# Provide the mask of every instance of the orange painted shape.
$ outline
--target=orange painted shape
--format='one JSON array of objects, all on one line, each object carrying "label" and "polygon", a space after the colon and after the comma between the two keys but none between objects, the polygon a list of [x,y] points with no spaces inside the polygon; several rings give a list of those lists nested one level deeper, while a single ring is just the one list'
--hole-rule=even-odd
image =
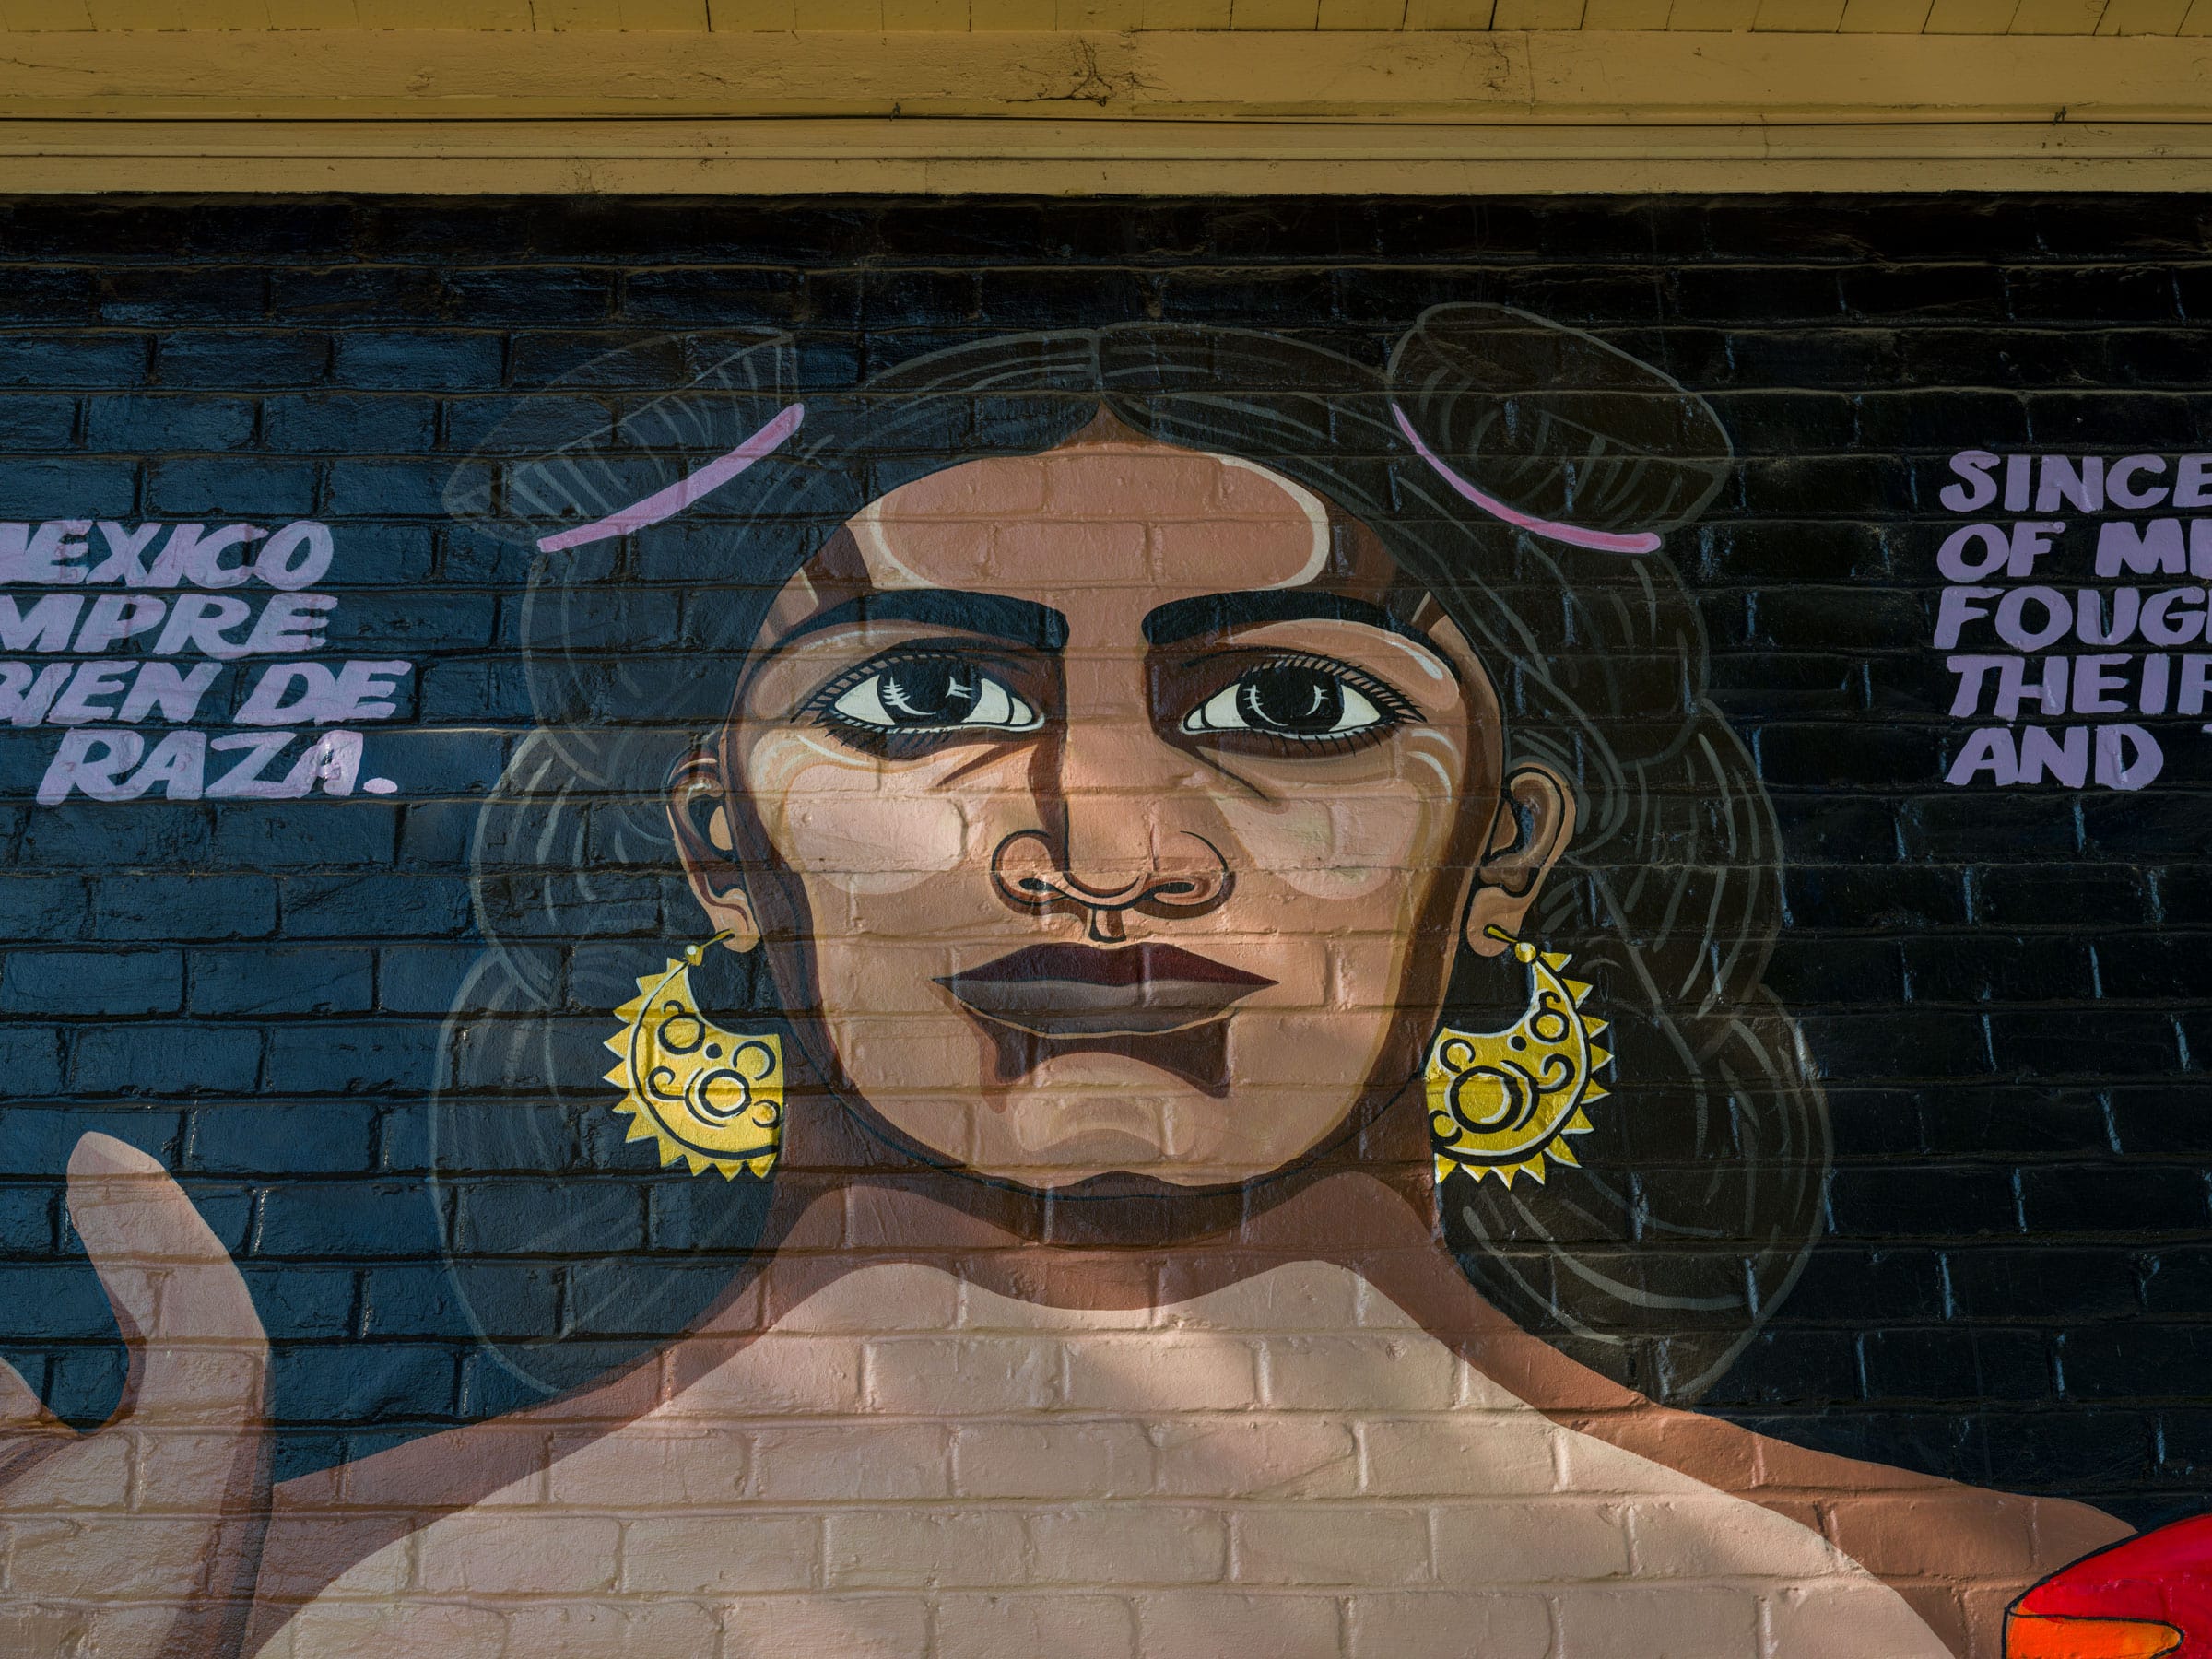
[{"label": "orange painted shape", "polygon": [[2005,1659],[2154,1659],[2175,1653],[2183,1641],[2183,1631],[2169,1624],[2149,1620],[2035,1616],[2014,1613],[2007,1618]]}]

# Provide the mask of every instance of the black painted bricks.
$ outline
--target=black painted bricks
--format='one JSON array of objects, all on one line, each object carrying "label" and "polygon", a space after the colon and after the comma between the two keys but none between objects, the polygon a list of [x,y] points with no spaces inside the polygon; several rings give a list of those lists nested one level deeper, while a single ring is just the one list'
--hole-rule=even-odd
[{"label": "black painted bricks", "polygon": [[[1427,304],[1500,300],[1598,333],[1710,396],[1742,460],[1706,521],[1669,547],[1701,607],[1715,699],[1745,738],[1782,815],[1785,926],[1767,982],[1799,1021],[1836,1128],[1827,1234],[1791,1298],[1706,1404],[1790,1438],[1986,1483],[2082,1497],[2140,1522],[2212,1506],[2212,741],[2175,727],[2165,774],[2144,793],[1947,788],[1949,680],[1930,643],[1946,456],[1962,447],[2178,453],[2212,446],[2212,200],[2073,196],[1311,202],[0,202],[0,519],[324,520],[335,528],[334,645],[417,664],[397,716],[369,741],[405,793],[337,801],[30,805],[53,732],[0,734],[0,1346],[57,1408],[80,1422],[105,1414],[120,1383],[112,1326],[56,1200],[67,1148],[88,1128],[124,1135],[182,1172],[244,1265],[275,1339],[287,1474],[513,1403],[477,1348],[441,1266],[499,1207],[552,1201],[525,1180],[430,1196],[424,1117],[442,1022],[476,955],[466,875],[473,810],[532,719],[514,655],[522,559],[446,516],[443,482],[519,392],[640,336],[764,325],[795,331],[810,376],[846,379],[975,334],[1159,317],[1296,332],[1373,360]],[[514,1264],[510,1303],[531,1328],[593,1300],[557,1264]],[[684,1266],[682,1218],[611,1198],[594,1230]],[[657,884],[612,877],[603,928],[641,939],[682,932]]]}]

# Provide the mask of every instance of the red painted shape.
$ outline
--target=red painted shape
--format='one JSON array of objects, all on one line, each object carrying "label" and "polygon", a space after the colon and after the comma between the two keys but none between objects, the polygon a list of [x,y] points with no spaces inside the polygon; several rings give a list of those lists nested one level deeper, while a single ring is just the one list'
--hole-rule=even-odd
[{"label": "red painted shape", "polygon": [[2047,1618],[2159,1621],[2182,1631],[2182,1644],[2169,1650],[2170,1659],[2212,1659],[2212,1514],[2183,1521],[2125,1541],[2078,1561],[2032,1588],[2012,1606],[2015,1614]]}]

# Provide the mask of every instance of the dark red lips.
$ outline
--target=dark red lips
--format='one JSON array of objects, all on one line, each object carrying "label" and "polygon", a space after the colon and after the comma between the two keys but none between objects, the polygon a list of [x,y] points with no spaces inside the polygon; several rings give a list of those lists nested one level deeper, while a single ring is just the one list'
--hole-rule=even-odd
[{"label": "dark red lips", "polygon": [[1165,943],[1145,943],[1109,949],[1058,943],[1032,946],[936,981],[967,1008],[984,1018],[1051,1038],[1165,1032],[1218,1018],[1241,998],[1275,982]]}]

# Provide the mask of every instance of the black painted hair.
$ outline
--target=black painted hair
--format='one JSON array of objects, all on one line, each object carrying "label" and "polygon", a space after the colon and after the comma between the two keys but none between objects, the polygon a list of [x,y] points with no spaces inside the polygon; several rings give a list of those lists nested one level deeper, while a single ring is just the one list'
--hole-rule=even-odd
[{"label": "black painted hair", "polygon": [[[1729,1363],[1793,1284],[1817,1231],[1830,1147],[1824,1109],[1789,1022],[1759,984],[1778,915],[1778,844],[1771,808],[1739,742],[1702,696],[1706,655],[1698,615],[1663,554],[1632,558],[1520,530],[1465,498],[1406,436],[1512,514],[1615,535],[1674,530],[1699,515],[1729,470],[1727,440],[1703,400],[1595,339],[1498,306],[1452,305],[1425,313],[1382,367],[1272,334],[1151,324],[984,338],[902,362],[859,383],[812,385],[782,336],[683,336],[602,359],[521,406],[456,476],[448,506],[488,533],[528,543],[606,517],[720,458],[795,404],[805,411],[797,434],[739,476],[665,523],[536,558],[523,624],[535,721],[478,820],[474,890],[488,948],[450,1019],[434,1135],[435,1183],[453,1204],[452,1265],[479,1331],[524,1394],[569,1387],[685,1326],[743,1263],[767,1213],[764,1183],[661,1171],[653,1143],[625,1144],[603,1041],[638,980],[702,932],[665,818],[669,769],[719,724],[771,595],[860,507],[903,483],[973,458],[1047,451],[1105,411],[1154,440],[1253,461],[1301,484],[1371,528],[1409,581],[1430,593],[1484,657],[1505,706],[1507,763],[1546,762],[1575,789],[1577,830],[1525,926],[1547,949],[1571,951],[1617,1057],[1594,1129],[1547,1184],[1449,1176],[1440,1189],[1447,1241],[1481,1292],[1583,1361],[1659,1399],[1692,1401]],[[771,1029],[780,1005],[759,959],[711,953],[700,998],[733,1029]],[[1518,969],[1462,952],[1444,1018],[1469,1030],[1506,1024],[1525,993]],[[559,1278],[559,1316],[518,1286]]]}]

